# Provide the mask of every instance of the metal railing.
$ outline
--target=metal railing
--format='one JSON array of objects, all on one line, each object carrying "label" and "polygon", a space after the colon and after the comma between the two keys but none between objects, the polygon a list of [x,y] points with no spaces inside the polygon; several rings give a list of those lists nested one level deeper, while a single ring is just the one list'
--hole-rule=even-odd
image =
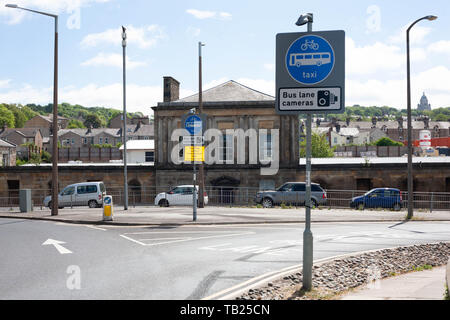
[{"label": "metal railing", "polygon": [[[243,187],[231,187],[227,186],[219,187],[206,186],[205,190],[208,200],[208,206],[250,207],[261,206],[255,202],[256,194],[261,191],[259,188]],[[446,210],[450,210],[450,193],[440,192],[414,192],[413,205],[414,209],[422,209],[427,211]],[[164,187],[148,186],[135,186],[129,185],[128,200],[131,207],[142,206],[150,206],[155,205],[155,199],[159,193],[167,193],[173,188],[168,186]],[[351,198],[362,196],[368,191],[354,190],[326,190],[326,204],[319,206],[327,208],[350,208]],[[19,190],[8,190],[0,192],[0,207],[10,207],[11,208],[19,206]],[[51,194],[51,189],[32,189],[31,195],[34,208],[44,209],[44,198]],[[107,194],[112,196],[115,205],[123,205],[124,201],[124,195],[123,186],[106,186],[106,190]],[[173,199],[175,203],[186,203],[180,205],[192,206],[192,195],[174,194],[166,195],[167,199]],[[360,209],[367,209],[392,208],[396,201],[391,200],[381,201],[375,205],[370,205],[368,199]],[[285,205],[289,207],[303,206],[303,197],[294,199],[285,197],[277,205],[282,207]],[[406,209],[409,200],[408,193],[401,191],[401,198],[400,209]],[[76,207],[75,201],[63,204],[66,207]]]}]

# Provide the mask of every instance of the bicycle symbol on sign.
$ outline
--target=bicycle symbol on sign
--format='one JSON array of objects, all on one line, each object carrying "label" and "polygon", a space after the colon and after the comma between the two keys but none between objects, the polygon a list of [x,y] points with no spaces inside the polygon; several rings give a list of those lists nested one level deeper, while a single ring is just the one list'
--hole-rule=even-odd
[{"label": "bicycle symbol on sign", "polygon": [[315,43],[314,40],[310,40],[312,41],[305,40],[305,44],[304,42],[301,46],[301,50],[305,51],[306,50],[309,48],[314,50],[318,50],[319,48],[319,44]]}]

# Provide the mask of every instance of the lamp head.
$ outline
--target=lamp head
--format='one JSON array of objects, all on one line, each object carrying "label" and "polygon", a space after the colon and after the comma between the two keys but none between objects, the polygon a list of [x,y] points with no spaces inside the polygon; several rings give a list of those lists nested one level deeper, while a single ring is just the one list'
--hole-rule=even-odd
[{"label": "lamp head", "polygon": [[308,14],[303,14],[300,16],[295,24],[298,26],[300,26],[308,23],[309,22],[313,22],[313,14],[311,13],[306,13]]},{"label": "lamp head", "polygon": [[428,19],[430,21],[436,20],[438,17],[433,15],[430,15],[425,18]]},{"label": "lamp head", "polygon": [[12,8],[16,8],[19,6],[16,4],[6,4],[5,7]]}]

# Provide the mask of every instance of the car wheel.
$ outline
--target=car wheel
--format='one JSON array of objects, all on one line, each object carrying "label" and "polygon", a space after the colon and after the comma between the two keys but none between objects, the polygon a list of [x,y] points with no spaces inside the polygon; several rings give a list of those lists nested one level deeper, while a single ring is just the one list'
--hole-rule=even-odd
[{"label": "car wheel", "polygon": [[52,203],[53,202],[49,201],[48,206],[49,209],[53,208],[52,207]]},{"label": "car wheel", "polygon": [[393,209],[395,211],[400,211],[401,209],[401,205],[399,203],[395,203],[397,204],[394,204]]},{"label": "car wheel", "polygon": [[163,199],[159,201],[159,206],[162,207],[169,207],[169,202],[165,199]]},{"label": "car wheel", "polygon": [[365,209],[364,203],[360,203],[355,207],[359,210],[364,210],[364,207]]},{"label": "car wheel", "polygon": [[98,205],[96,201],[94,200],[90,200],[88,203],[89,208],[96,208]]},{"label": "car wheel", "polygon": [[262,202],[262,206],[265,208],[271,208],[273,207],[273,203],[272,199],[268,198],[264,198]]}]

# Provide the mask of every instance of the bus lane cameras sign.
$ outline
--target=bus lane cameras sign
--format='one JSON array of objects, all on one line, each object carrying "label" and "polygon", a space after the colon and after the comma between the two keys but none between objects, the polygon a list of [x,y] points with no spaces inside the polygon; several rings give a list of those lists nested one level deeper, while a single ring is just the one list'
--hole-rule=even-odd
[{"label": "bus lane cameras sign", "polygon": [[288,33],[278,34],[276,40],[276,110],[278,114],[321,113],[344,113],[345,99],[345,31],[323,31],[310,33]]}]

